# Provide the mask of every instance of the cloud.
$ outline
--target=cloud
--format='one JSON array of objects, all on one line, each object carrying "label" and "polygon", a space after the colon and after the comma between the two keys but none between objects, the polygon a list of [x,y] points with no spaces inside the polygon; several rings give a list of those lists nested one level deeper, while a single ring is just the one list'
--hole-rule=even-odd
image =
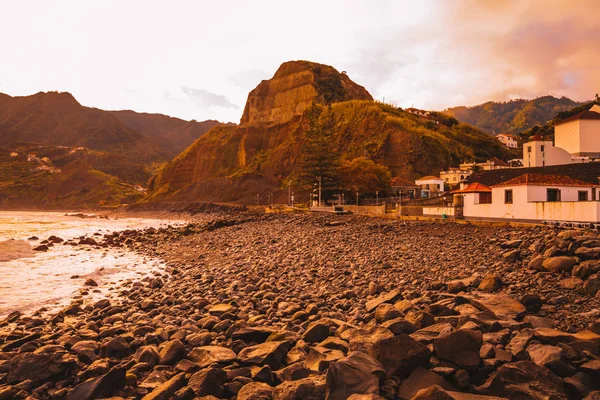
[{"label": "cloud", "polygon": [[228,108],[239,109],[239,106],[231,102],[226,96],[217,94],[204,89],[200,89],[190,88],[183,86],[181,89],[182,92],[189,97],[202,108],[208,108],[215,107]]}]

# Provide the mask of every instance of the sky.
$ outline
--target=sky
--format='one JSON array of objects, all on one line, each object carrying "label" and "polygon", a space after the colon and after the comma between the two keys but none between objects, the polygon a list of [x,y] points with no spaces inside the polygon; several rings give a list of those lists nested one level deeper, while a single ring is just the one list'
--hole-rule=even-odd
[{"label": "sky", "polygon": [[449,107],[547,95],[566,96],[578,101],[591,100],[600,90],[600,13],[596,0],[364,0],[306,0],[300,1],[272,0],[165,1],[139,0],[52,0],[0,0],[0,92],[15,96],[28,95],[43,91],[69,91],[84,105],[109,110],[125,109],[165,114],[185,119],[239,122],[248,94],[261,80],[271,78],[281,63],[291,60],[308,60],[331,65],[365,87],[376,98],[398,106],[437,110]]}]

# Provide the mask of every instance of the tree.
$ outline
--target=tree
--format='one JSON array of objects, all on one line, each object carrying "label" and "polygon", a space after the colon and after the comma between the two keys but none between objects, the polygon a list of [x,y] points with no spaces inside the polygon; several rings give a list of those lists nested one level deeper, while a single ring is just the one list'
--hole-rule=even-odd
[{"label": "tree", "polygon": [[363,193],[369,193],[373,194],[378,191],[386,191],[390,188],[391,180],[391,175],[389,169],[385,166],[377,163],[365,157],[361,157],[351,160],[346,160],[340,163],[339,173],[343,188],[348,191]]},{"label": "tree", "polygon": [[298,168],[296,175],[296,179],[298,184],[306,189],[312,189],[321,179],[322,194],[324,199],[339,190],[339,179],[337,171],[339,164],[339,153],[334,141],[333,133],[333,122],[331,118],[331,113],[324,114],[324,107],[313,103],[304,116],[308,119],[306,129],[299,135],[300,145]]}]

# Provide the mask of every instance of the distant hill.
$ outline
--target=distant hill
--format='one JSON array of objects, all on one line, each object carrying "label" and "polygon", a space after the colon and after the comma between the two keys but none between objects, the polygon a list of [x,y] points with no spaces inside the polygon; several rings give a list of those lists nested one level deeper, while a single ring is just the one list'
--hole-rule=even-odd
[{"label": "distant hill", "polygon": [[152,164],[168,161],[169,154],[148,138],[127,127],[110,113],[99,109],[85,107],[78,103],[70,93],[48,92],[41,92],[31,96],[15,97],[3,95],[0,100],[0,147],[7,148],[16,147],[23,144],[31,144],[47,146],[66,146],[72,148],[84,148],[90,152],[78,152],[77,158],[85,156],[87,161],[95,168],[106,173],[115,175],[132,183],[145,183],[151,173],[148,169]]},{"label": "distant hill", "polygon": [[564,97],[558,98],[551,96],[545,96],[530,100],[519,99],[506,102],[489,102],[471,107],[460,106],[447,109],[442,113],[453,117],[462,122],[469,124],[486,132],[495,134],[506,133],[516,134],[538,125],[544,125],[559,113],[570,110],[583,104]]},{"label": "distant hill", "polygon": [[178,154],[213,127],[223,124],[220,121],[210,120],[200,122],[194,121],[187,121],[161,114],[140,113],[129,110],[122,111],[111,111],[109,112],[128,128],[147,137],[157,144],[172,157]]},{"label": "distant hill", "polygon": [[465,160],[483,161],[491,157],[504,157],[508,152],[495,138],[468,125],[461,124],[453,118],[437,113],[421,116],[375,101],[366,90],[332,67],[305,61],[293,61],[282,64],[271,80],[261,82],[250,94],[239,126],[217,126],[208,132],[172,161],[153,178],[149,186],[149,201],[220,201],[246,203],[255,202],[257,196],[273,192],[282,199],[287,198],[288,183],[299,170],[299,158],[305,132],[310,128],[309,108],[314,102],[321,111],[316,126],[317,130],[330,132],[334,150],[344,161],[365,157],[389,169],[392,175],[411,179],[425,175],[436,174],[441,170]]}]

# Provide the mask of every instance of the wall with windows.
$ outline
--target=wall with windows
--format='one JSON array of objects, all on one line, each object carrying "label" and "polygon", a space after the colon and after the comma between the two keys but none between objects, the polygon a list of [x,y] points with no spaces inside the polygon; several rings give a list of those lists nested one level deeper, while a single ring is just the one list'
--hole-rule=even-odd
[{"label": "wall with windows", "polygon": [[571,154],[563,148],[553,146],[552,141],[532,141],[523,145],[523,167],[535,167],[570,164],[574,162],[573,161]]},{"label": "wall with windows", "polygon": [[[479,193],[468,193],[463,195],[464,199],[463,214],[465,218],[482,218],[525,220],[549,220],[583,222],[600,222],[600,201],[598,201],[598,189],[589,187],[533,186],[524,186],[496,187],[492,188],[492,204],[481,203]],[[552,190],[551,195],[559,193],[560,201],[548,201],[548,189]]]}]

